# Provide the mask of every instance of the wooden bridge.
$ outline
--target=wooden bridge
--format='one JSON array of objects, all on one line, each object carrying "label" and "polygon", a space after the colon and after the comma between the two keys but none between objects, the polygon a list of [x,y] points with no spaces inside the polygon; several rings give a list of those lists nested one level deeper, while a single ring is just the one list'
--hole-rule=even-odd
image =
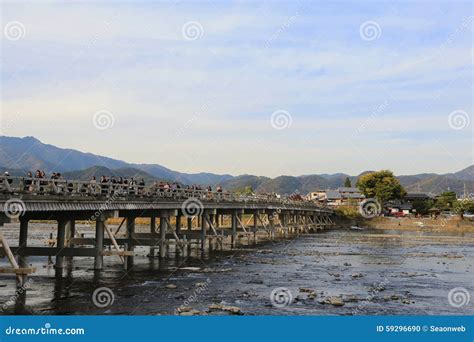
[{"label": "wooden bridge", "polygon": [[[313,232],[334,224],[332,211],[314,203],[269,195],[240,196],[233,193],[185,189],[164,189],[154,185],[150,186],[57,180],[30,178],[0,177],[0,205],[3,210],[0,214],[0,226],[19,219],[19,235],[18,246],[10,247],[0,232],[4,256],[9,257],[12,267],[0,269],[4,273],[16,273],[18,277],[35,271],[27,263],[27,256],[55,256],[55,268],[62,270],[64,257],[94,257],[94,269],[102,270],[104,256],[118,256],[127,269],[133,266],[134,246],[150,246],[150,257],[158,250],[161,258],[166,257],[166,251],[170,244],[183,253],[193,245],[205,251],[206,247],[216,246],[222,248],[229,238],[232,248],[238,238],[246,237],[255,243],[259,237],[270,239],[295,235],[306,232]],[[28,246],[28,223],[33,220],[57,221],[57,238],[50,242],[50,246]],[[86,221],[95,223],[95,235],[91,238],[77,236],[76,221]],[[149,218],[149,232],[135,232],[136,218]],[[118,218],[121,223],[114,232],[106,223],[109,218]],[[123,228],[126,234],[117,234]]]}]

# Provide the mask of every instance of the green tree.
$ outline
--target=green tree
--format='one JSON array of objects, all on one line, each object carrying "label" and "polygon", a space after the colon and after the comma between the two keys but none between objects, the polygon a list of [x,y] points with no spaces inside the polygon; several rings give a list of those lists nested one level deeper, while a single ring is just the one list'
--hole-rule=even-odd
[{"label": "green tree", "polygon": [[453,203],[453,211],[460,215],[461,219],[464,219],[464,214],[467,213],[465,212],[474,213],[474,200],[465,200],[457,201]]},{"label": "green tree", "polygon": [[382,170],[380,171],[371,173],[361,176],[358,180],[356,185],[366,197],[370,198],[374,197],[383,203],[389,200],[396,199],[400,199],[406,195],[406,192],[400,183],[398,179],[394,176],[392,171],[387,170]]},{"label": "green tree", "polygon": [[239,195],[242,195],[249,196],[254,194],[253,190],[251,186],[244,186],[246,187],[234,190],[235,193]]},{"label": "green tree", "polygon": [[444,191],[438,198],[436,204],[441,210],[449,210],[453,209],[453,206],[456,201],[457,203],[457,196],[455,192],[453,191]]},{"label": "green tree", "polygon": [[416,200],[412,202],[412,207],[416,212],[417,214],[424,215],[428,214],[430,209],[433,207],[434,202],[431,200],[423,200],[419,199],[421,200]]},{"label": "green tree", "polygon": [[344,184],[344,187],[352,187],[351,181],[350,181],[349,177],[346,177]]}]

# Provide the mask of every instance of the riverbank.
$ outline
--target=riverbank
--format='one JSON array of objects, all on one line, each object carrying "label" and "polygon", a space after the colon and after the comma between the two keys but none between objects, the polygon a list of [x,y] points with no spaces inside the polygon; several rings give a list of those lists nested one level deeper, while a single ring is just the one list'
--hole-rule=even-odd
[{"label": "riverbank", "polygon": [[474,232],[474,221],[467,219],[462,220],[458,217],[450,217],[448,218],[440,217],[436,219],[428,218],[413,218],[405,217],[401,218],[389,217],[379,217],[371,219],[364,219],[356,220],[356,226],[378,229],[393,229],[409,231],[453,232],[470,233]]}]

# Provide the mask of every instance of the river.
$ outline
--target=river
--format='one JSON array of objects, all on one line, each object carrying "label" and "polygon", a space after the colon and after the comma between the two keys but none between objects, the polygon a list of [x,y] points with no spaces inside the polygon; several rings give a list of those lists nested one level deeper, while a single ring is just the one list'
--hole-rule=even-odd
[{"label": "river", "polygon": [[[197,250],[185,258],[171,254],[167,261],[160,263],[158,258],[147,258],[147,248],[136,248],[135,267],[125,272],[116,256],[105,257],[105,269],[101,272],[94,272],[92,258],[77,258],[67,263],[63,278],[55,277],[54,267],[48,266],[46,257],[30,257],[29,261],[38,271],[30,278],[25,298],[15,294],[15,281],[11,275],[0,275],[0,314],[70,315],[97,314],[128,315],[195,314],[293,315],[390,315],[441,314],[474,315],[474,298],[469,302],[469,297],[473,290],[474,234],[436,233],[395,230],[353,230],[340,228],[298,237],[290,240],[268,241],[255,245],[242,244],[237,248],[200,255]],[[105,288],[106,294],[104,298],[92,300],[94,289]],[[37,235],[37,239],[47,238],[49,233],[39,224],[33,224],[42,233]],[[7,235],[14,230],[13,225],[6,225]]]}]

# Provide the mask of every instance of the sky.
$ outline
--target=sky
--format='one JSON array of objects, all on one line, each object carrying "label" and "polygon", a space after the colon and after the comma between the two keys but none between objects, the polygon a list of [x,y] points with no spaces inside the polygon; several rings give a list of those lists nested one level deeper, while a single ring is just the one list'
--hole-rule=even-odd
[{"label": "sky", "polygon": [[33,136],[46,143],[137,163],[156,163],[181,172],[209,172],[234,175],[251,174],[270,176],[344,172],[355,175],[366,170],[391,169],[397,174],[454,172],[474,164],[473,75],[473,37],[474,9],[469,1],[356,1],[352,2],[294,1],[175,1],[81,1],[77,2],[45,1],[1,1],[1,108],[1,134],[9,136]]}]

